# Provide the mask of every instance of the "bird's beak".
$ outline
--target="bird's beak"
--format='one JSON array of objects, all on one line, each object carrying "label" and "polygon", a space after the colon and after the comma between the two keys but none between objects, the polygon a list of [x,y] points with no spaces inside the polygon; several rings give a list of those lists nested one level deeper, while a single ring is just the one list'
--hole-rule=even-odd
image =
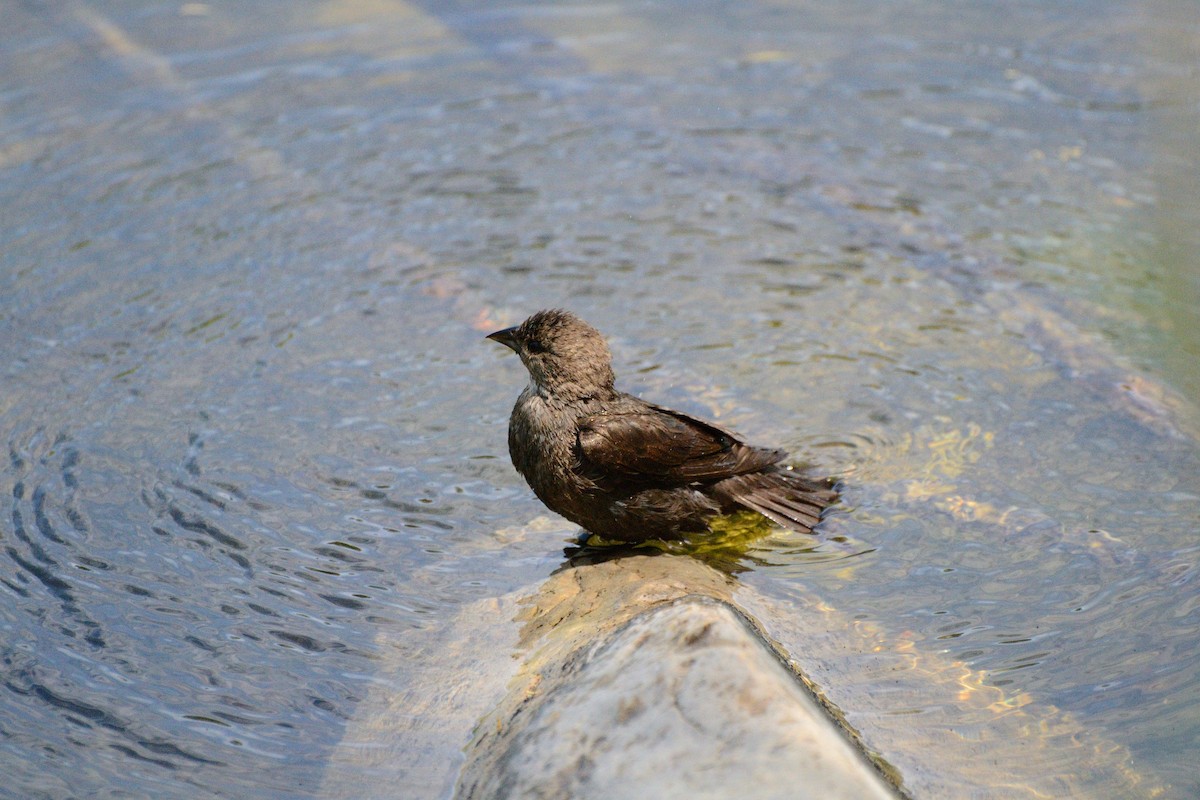
[{"label": "bird's beak", "polygon": [[489,334],[486,338],[500,343],[515,351],[519,349],[515,335],[516,327],[512,327],[504,329]]}]

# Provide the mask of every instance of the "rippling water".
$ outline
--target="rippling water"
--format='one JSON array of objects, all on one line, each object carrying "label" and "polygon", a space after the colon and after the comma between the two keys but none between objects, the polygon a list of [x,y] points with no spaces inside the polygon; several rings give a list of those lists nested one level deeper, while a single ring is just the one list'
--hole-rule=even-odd
[{"label": "rippling water", "polygon": [[[1102,3],[995,8],[853,5],[545,4],[480,11],[451,3],[109,4],[7,7],[0,43],[0,304],[4,511],[0,523],[0,759],[11,796],[366,796],[330,764],[361,764],[375,792],[437,797],[451,790],[460,747],[505,677],[517,626],[502,599],[535,595],[562,564],[571,526],[550,521],[506,461],[504,426],[524,373],[481,335],[543,306],[569,305],[610,335],[622,388],[723,422],[845,481],[845,500],[816,539],[776,533],[693,555],[737,576],[736,601],[753,614],[917,796],[1193,796],[1200,709],[1196,525],[1200,515],[1194,273],[1181,252],[1195,228],[1189,118],[1170,92],[1187,91],[1196,23],[1166,3],[1137,11]],[[389,729],[362,723],[385,710]]]}]

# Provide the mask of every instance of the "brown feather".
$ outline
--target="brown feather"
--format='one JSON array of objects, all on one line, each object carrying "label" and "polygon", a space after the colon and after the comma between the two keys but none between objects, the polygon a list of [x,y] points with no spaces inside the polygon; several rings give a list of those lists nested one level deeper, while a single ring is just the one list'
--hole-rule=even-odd
[{"label": "brown feather", "polygon": [[623,541],[676,537],[707,528],[712,517],[741,508],[754,510],[786,527],[809,534],[819,521],[823,509],[838,497],[828,482],[811,480],[778,465],[787,456],[783,450],[750,446],[729,430],[615,390],[609,349],[599,332],[567,311],[553,310],[536,313],[520,325],[493,333],[492,339],[516,351],[532,380],[519,397],[510,418],[509,449],[515,467],[548,507],[596,534]]},{"label": "brown feather", "polygon": [[581,471],[602,486],[681,486],[696,482],[713,482],[732,476],[760,470],[775,464],[786,455],[783,451],[749,446],[742,443],[731,433],[715,425],[647,403],[638,402],[641,407],[619,413],[603,413],[584,418],[578,425],[578,446]]}]

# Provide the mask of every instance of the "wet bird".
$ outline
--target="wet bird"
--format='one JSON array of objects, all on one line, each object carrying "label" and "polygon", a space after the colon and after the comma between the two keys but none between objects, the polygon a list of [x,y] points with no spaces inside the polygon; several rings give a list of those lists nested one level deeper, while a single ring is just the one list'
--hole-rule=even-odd
[{"label": "wet bird", "polygon": [[748,445],[723,427],[645,401],[615,389],[611,354],[601,333],[579,318],[561,309],[538,311],[518,326],[494,332],[487,337],[516,351],[531,379],[520,395],[510,417],[508,444],[513,463],[545,506],[604,539],[626,542],[679,538],[708,529],[713,517],[743,509],[753,510],[789,529],[809,534],[837,494],[828,481],[807,478],[782,465],[786,451]]}]

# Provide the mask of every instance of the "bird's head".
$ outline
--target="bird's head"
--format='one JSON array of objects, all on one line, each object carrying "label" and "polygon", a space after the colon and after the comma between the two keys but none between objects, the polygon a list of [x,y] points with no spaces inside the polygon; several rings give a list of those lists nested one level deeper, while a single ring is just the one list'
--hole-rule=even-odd
[{"label": "bird's head", "polygon": [[508,346],[519,355],[540,394],[566,400],[609,397],[613,394],[614,375],[611,364],[611,354],[603,337],[597,330],[566,310],[551,309],[537,312],[517,326],[494,332],[487,337]]}]

